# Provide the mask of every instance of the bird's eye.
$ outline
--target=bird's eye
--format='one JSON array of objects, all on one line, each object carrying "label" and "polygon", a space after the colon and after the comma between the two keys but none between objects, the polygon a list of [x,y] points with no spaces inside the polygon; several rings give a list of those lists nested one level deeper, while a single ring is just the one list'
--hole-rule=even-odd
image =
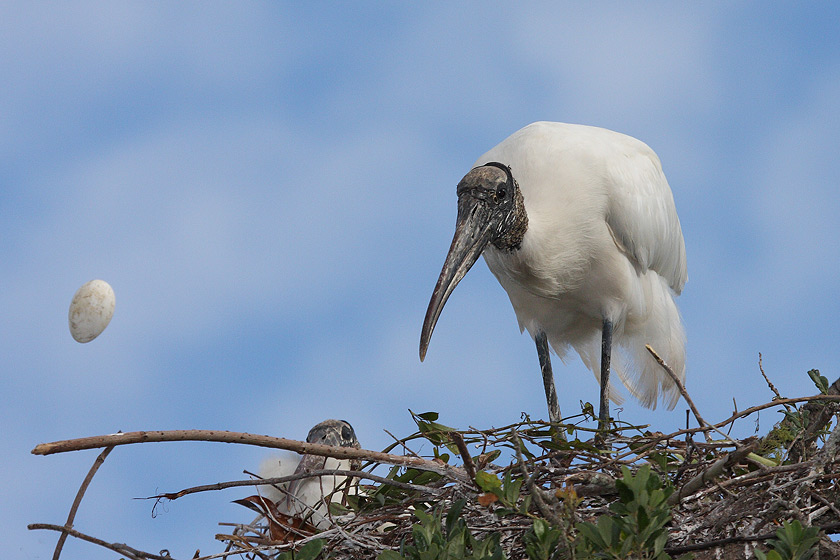
[{"label": "bird's eye", "polygon": [[497,190],[497,198],[500,199],[500,200],[505,198],[506,196],[506,190],[502,188],[502,189]]},{"label": "bird's eye", "polygon": [[346,426],[342,426],[342,439],[346,441],[351,441],[352,439],[352,433],[351,429]]}]

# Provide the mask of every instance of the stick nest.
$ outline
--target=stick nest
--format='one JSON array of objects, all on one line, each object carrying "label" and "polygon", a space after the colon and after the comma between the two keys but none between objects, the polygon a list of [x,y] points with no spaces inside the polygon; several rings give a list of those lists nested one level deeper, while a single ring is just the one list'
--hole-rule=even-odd
[{"label": "stick nest", "polygon": [[[654,477],[664,493],[663,550],[649,558],[676,558],[688,553],[698,560],[717,558],[754,558],[753,549],[764,550],[784,522],[798,521],[801,526],[820,528],[816,558],[840,558],[840,548],[826,536],[840,531],[840,431],[837,420],[840,398],[840,379],[831,386],[814,369],[809,374],[821,392],[817,396],[788,399],[780,398],[736,413],[715,425],[705,422],[690,402],[700,426],[665,434],[615,421],[609,433],[596,432],[591,407],[584,406],[581,414],[554,425],[524,417],[515,424],[489,429],[455,429],[438,422],[437,413],[413,414],[419,430],[381,452],[332,447],[266,436],[194,430],[118,434],[39,445],[32,453],[45,454],[96,447],[105,448],[83,484],[66,525],[32,524],[30,529],[49,529],[62,533],[55,559],[68,535],[107,547],[130,559],[169,558],[168,553],[150,553],[121,544],[105,542],[71,528],[75,509],[96,469],[115,446],[128,443],[189,440],[230,441],[365,462],[360,470],[331,472],[347,477],[355,488],[330,508],[328,528],[316,529],[307,519],[286,517],[258,494],[239,502],[261,513],[252,523],[225,521],[216,539],[224,544],[224,552],[194,558],[209,559],[238,555],[250,559],[303,557],[320,549],[319,559],[395,558],[400,553],[411,559],[419,533],[437,530],[446,538],[459,526],[477,543],[491,539],[509,560],[534,558],[534,531],[548,526],[558,535],[553,558],[584,558],[577,547],[588,522],[596,527],[602,517],[615,517],[629,475]],[[730,439],[733,424],[765,409],[784,407],[784,417],[764,438]],[[252,479],[197,487],[155,496],[159,500],[180,499],[197,492],[288,481],[292,478],[260,480]],[[421,457],[412,450],[422,445],[427,457]],[[322,470],[298,476],[324,476]]]}]

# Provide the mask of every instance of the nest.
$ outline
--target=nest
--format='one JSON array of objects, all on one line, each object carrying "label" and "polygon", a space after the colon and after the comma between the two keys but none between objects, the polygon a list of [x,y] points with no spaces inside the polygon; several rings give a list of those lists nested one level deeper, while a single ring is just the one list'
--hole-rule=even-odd
[{"label": "nest", "polygon": [[[682,387],[700,427],[664,434],[614,421],[609,432],[597,432],[590,408],[555,425],[526,418],[502,428],[457,430],[439,423],[436,413],[414,414],[419,430],[381,452],[328,446],[251,434],[194,430],[118,434],[38,445],[32,453],[47,454],[81,449],[104,448],[81,487],[66,525],[34,524],[29,528],[60,531],[56,559],[67,536],[86,540],[132,559],[170,559],[168,553],[149,553],[123,544],[109,543],[72,529],[73,517],[88,483],[113,446],[141,442],[197,440],[231,442],[286,449],[308,454],[366,461],[358,471],[314,471],[272,480],[251,479],[197,487],[155,496],[159,500],[178,500],[193,493],[233,487],[284,483],[296,477],[336,474],[348,477],[354,488],[329,508],[329,527],[318,530],[305,519],[285,516],[257,494],[239,502],[260,513],[252,523],[224,522],[216,540],[225,544],[224,552],[194,558],[204,560],[240,555],[251,560],[292,557],[290,551],[311,558],[396,558],[395,553],[414,559],[419,540],[449,539],[456,530],[466,535],[467,547],[490,543],[510,560],[531,558],[550,529],[552,551],[545,558],[581,558],[580,539],[626,507],[628,481],[648,479],[661,497],[662,529],[660,559],[691,554],[696,560],[753,558],[755,547],[764,550],[785,522],[820,529],[815,558],[840,558],[840,547],[827,537],[840,531],[840,429],[836,418],[840,405],[840,379],[830,386],[815,370],[810,373],[821,394],[793,399],[780,398],[739,412],[713,425],[703,419]],[[785,417],[766,436],[736,440],[729,437],[733,424],[765,409],[784,406]],[[411,451],[419,442],[432,443],[433,456],[424,458]]]}]

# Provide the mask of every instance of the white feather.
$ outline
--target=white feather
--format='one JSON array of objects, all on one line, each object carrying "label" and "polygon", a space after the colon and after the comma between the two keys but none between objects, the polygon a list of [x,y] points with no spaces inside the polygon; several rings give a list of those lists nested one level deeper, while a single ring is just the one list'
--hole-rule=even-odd
[{"label": "white feather", "polygon": [[[294,497],[287,500],[287,493],[271,485],[259,486],[259,493],[264,497],[276,503],[280,512],[292,517],[307,518],[311,524],[320,529],[328,528],[330,524],[328,516],[327,501],[340,502],[344,493],[346,476],[325,475],[320,477],[307,478],[297,486]],[[293,475],[302,457],[290,453],[279,456],[272,456],[262,461],[258,474],[262,478],[273,478]],[[323,469],[350,470],[350,460],[340,460],[327,457]],[[288,483],[277,485],[284,489],[288,488]],[[355,494],[355,485],[349,491]]]},{"label": "white feather", "polygon": [[[503,252],[491,245],[483,253],[487,265],[508,293],[521,327],[533,335],[543,329],[553,349],[562,360],[572,346],[599,380],[602,319],[610,319],[614,325],[613,368],[625,386],[645,406],[654,409],[659,398],[672,409],[679,396],[677,387],[644,348],[649,343],[682,380],[685,374],[685,334],[674,299],[687,280],[685,248],[673,198],[656,154],[646,144],[629,136],[596,127],[539,121],[518,131],[476,160],[476,167],[495,160],[509,166],[521,189],[529,222],[519,251]],[[613,390],[610,398],[620,400]]]}]

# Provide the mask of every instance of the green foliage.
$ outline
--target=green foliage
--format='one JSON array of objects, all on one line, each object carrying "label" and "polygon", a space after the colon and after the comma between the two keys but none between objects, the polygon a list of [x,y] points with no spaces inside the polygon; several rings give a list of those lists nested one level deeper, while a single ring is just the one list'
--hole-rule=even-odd
[{"label": "green foliage", "polygon": [[436,422],[439,416],[438,412],[428,412],[417,414],[409,410],[422,436],[428,440],[436,446],[446,446],[452,453],[457,454],[458,450],[451,442],[450,433],[457,431],[456,429]]},{"label": "green foliage", "polygon": [[[799,407],[792,405],[785,405],[784,418],[763,438],[759,454],[772,460],[775,465],[803,459],[803,439],[822,437],[830,432],[831,416],[827,416],[820,421],[827,425],[812,425],[817,417],[812,417],[828,403],[813,402],[803,407]],[[827,378],[821,375],[818,369],[812,369],[807,372],[810,379],[821,394],[827,394],[830,386]]]},{"label": "green foliage", "polygon": [[649,466],[645,464],[634,477],[628,467],[622,467],[623,477],[615,482],[620,499],[609,507],[614,515],[602,515],[595,524],[584,522],[578,524],[578,551],[581,558],[619,560],[631,559],[638,560],[666,560],[672,558],[663,551],[668,538],[667,525],[671,518],[667,499],[674,490],[669,487],[664,487],[656,474],[652,473]]},{"label": "green foliage", "polygon": [[813,369],[807,372],[809,376],[821,394],[827,394],[829,387],[829,383],[827,378],[821,375],[819,370]]},{"label": "green foliage", "polygon": [[324,539],[315,539],[310,541],[297,550],[290,550],[282,553],[277,556],[277,560],[315,560],[320,557],[321,554],[326,542]]},{"label": "green foliage", "polygon": [[763,438],[760,449],[758,451],[761,455],[773,459],[776,464],[781,464],[786,456],[788,447],[797,437],[802,432],[803,426],[803,414],[800,410],[793,409],[784,411],[785,419],[778,424]]},{"label": "green foliage", "polygon": [[[386,484],[381,484],[374,491],[367,495],[347,495],[348,506],[355,511],[371,511],[384,506],[398,504],[407,498],[414,497],[413,491]],[[428,471],[411,468],[405,468],[393,466],[386,477],[395,481],[425,486],[440,479],[441,475]]]},{"label": "green foliage", "polygon": [[532,529],[523,536],[525,547],[529,560],[556,560],[562,558],[562,547],[559,546],[563,535],[563,530],[551,527],[547,521],[538,518],[534,520]]},{"label": "green foliage", "polygon": [[767,553],[755,549],[755,554],[759,560],[809,560],[816,552],[819,539],[819,529],[815,527],[804,528],[799,521],[785,522],[782,527],[776,531],[776,539],[767,542],[771,550]]},{"label": "green foliage", "polygon": [[412,530],[413,544],[402,543],[399,553],[388,550],[384,551],[378,556],[378,560],[504,560],[506,557],[499,543],[501,534],[495,532],[482,540],[477,540],[471,533],[461,515],[466,500],[460,500],[453,503],[443,522],[443,511],[439,508],[433,515],[418,509],[414,512],[420,523],[414,525]]},{"label": "green foliage", "polygon": [[494,494],[505,509],[505,511],[496,511],[497,515],[503,515],[518,511],[522,513],[527,512],[530,502],[529,496],[518,510],[516,505],[520,495],[521,487],[523,483],[522,479],[512,479],[511,470],[508,469],[501,480],[495,475],[482,471],[477,471],[475,479],[477,485],[485,492]]}]

